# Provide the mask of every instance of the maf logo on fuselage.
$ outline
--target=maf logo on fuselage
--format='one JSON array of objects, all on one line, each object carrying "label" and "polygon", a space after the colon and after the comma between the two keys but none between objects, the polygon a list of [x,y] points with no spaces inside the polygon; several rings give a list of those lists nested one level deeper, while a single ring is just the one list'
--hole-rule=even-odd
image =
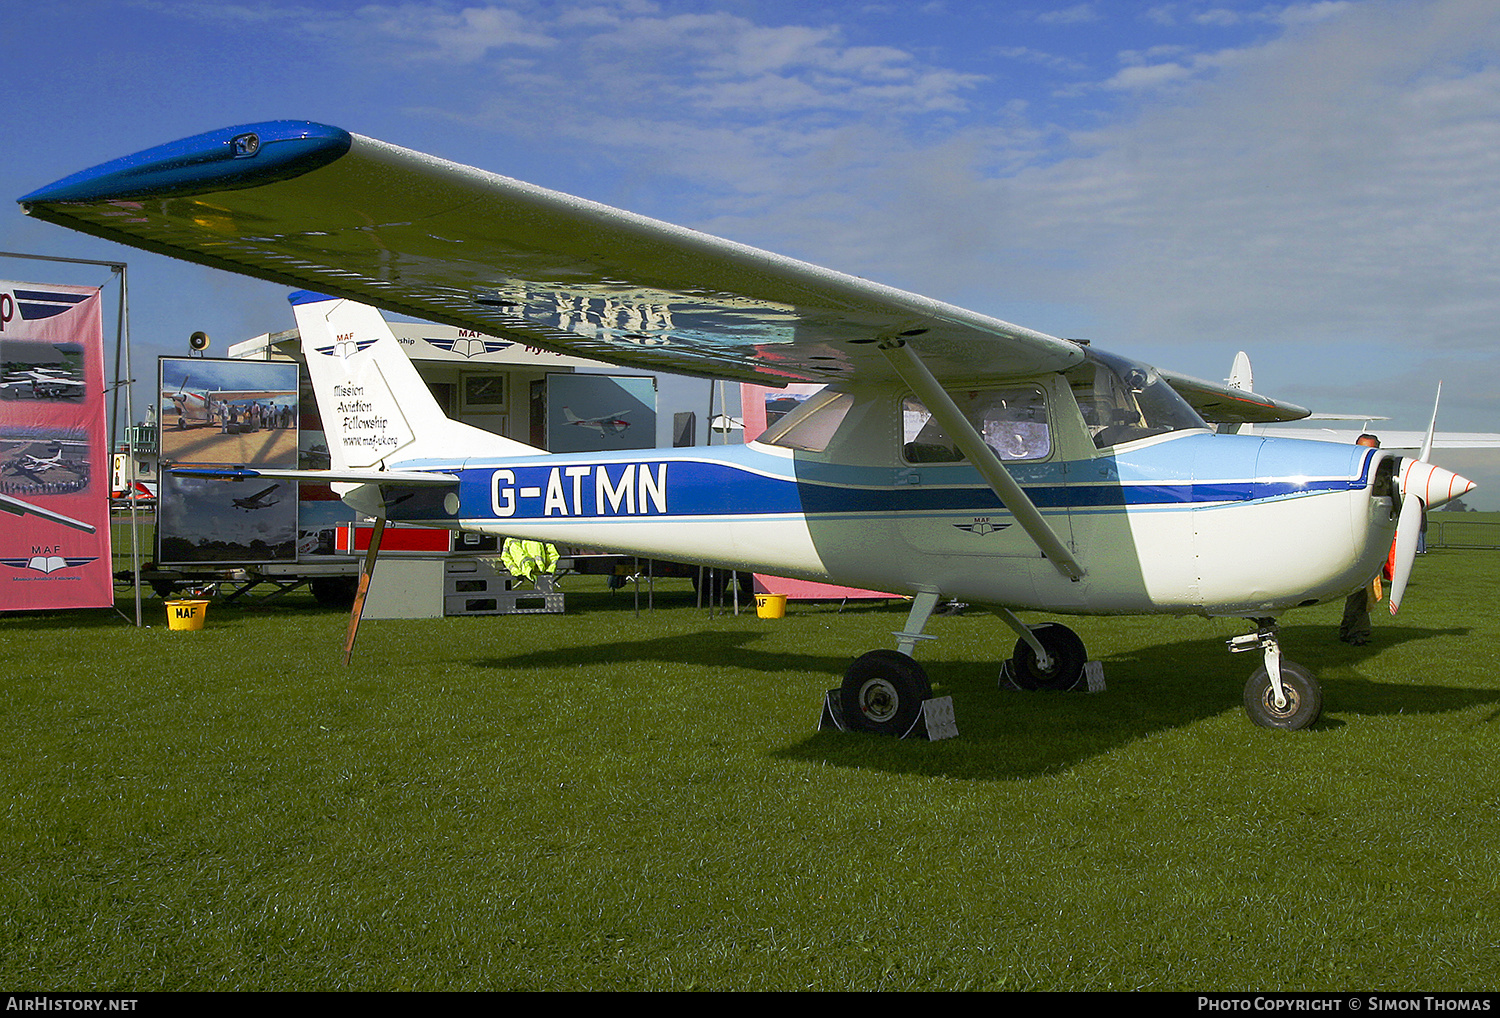
[{"label": "maf logo on fuselage", "polygon": [[994,523],[987,517],[975,518],[971,524],[952,524],[956,528],[980,536],[1001,532],[1011,526],[1011,523]]}]

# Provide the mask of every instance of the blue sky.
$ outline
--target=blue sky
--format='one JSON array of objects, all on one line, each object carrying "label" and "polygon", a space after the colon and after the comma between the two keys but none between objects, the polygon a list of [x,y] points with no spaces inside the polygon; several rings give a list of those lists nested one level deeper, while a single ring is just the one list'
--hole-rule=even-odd
[{"label": "blue sky", "polygon": [[[3,39],[5,156],[0,173],[10,198],[107,159],[220,126],[267,119],[307,118],[799,257],[1207,378],[1223,378],[1237,349],[1251,353],[1257,390],[1322,410],[1389,415],[1392,428],[1425,428],[1437,382],[1443,382],[1442,428],[1500,432],[1500,221],[1500,7],[1491,0],[1311,0],[1307,2],[735,3],[605,0],[570,3],[327,3],[56,0],[9,10]],[[189,332],[207,330],[216,346],[293,325],[282,289],[96,241],[13,213],[0,216],[0,249],[129,262],[136,360],[185,352]],[[1500,509],[1496,457],[1438,458],[1486,484],[1470,503]],[[102,272],[6,260],[4,277],[100,283]]]}]

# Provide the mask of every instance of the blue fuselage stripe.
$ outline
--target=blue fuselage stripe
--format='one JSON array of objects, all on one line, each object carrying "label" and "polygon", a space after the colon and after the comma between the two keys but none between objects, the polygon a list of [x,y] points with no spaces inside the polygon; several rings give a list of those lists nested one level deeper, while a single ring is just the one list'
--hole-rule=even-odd
[{"label": "blue fuselage stripe", "polygon": [[[868,483],[831,482],[769,474],[730,463],[669,458],[631,462],[591,462],[574,457],[553,457],[544,464],[486,465],[459,470],[459,512],[451,513],[441,491],[411,489],[411,496],[392,507],[392,517],[413,520],[531,520],[628,517],[735,517],[861,515],[1004,511],[995,493],[979,482],[940,485],[892,484],[896,471],[862,471]],[[1182,483],[1061,483],[1060,476],[1022,486],[1040,510],[1052,512],[1161,508],[1185,509],[1360,489],[1365,477],[1303,479],[1194,481]]]}]

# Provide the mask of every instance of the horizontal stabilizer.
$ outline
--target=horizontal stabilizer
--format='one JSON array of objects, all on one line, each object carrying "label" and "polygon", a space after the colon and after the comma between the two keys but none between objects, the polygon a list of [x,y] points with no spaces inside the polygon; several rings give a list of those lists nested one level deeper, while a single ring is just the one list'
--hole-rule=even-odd
[{"label": "horizontal stabilizer", "polygon": [[456,475],[441,472],[364,469],[308,470],[195,467],[175,467],[168,472],[178,476],[205,477],[239,480],[264,478],[293,480],[320,483],[346,483],[413,486],[453,486],[460,482]]}]

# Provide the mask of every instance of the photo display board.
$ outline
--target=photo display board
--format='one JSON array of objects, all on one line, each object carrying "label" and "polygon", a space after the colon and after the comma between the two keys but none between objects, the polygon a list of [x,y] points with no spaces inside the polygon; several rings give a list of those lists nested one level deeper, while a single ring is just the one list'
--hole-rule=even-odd
[{"label": "photo display board", "polygon": [[550,373],[546,376],[547,392],[547,450],[554,453],[653,448],[656,444],[657,389],[655,377],[580,373]]},{"label": "photo display board", "polygon": [[0,607],[0,611],[112,606],[113,585],[109,522],[110,459],[105,418],[105,383],[100,292],[98,288],[0,281],[0,510]]},{"label": "photo display board", "polygon": [[295,362],[162,357],[159,361],[161,473],[158,512],[158,562],[163,565],[216,565],[295,561],[297,556],[297,483],[292,481],[242,480],[174,476],[173,466],[202,466],[292,469],[298,468],[299,370]]}]

